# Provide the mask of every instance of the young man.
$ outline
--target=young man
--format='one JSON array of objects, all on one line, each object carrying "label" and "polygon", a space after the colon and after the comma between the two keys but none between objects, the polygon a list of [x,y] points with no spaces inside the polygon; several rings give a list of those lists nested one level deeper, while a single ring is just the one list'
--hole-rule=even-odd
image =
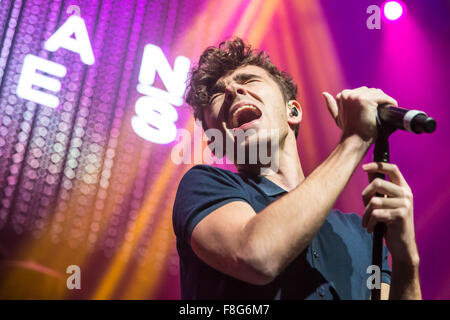
[{"label": "young man", "polygon": [[[308,177],[304,176],[297,149],[296,132],[302,119],[301,105],[296,99],[296,88],[289,76],[277,69],[263,52],[253,50],[238,38],[206,49],[200,58],[198,66],[192,71],[186,100],[194,109],[195,118],[201,120],[204,129],[218,129],[226,139],[232,139],[236,129],[255,131],[242,142],[246,148],[256,143],[260,132],[271,130],[278,132],[278,170],[261,170],[264,165],[259,161],[255,163],[236,163],[239,174],[205,165],[195,166],[186,173],[179,185],[173,211],[173,222],[180,259],[181,293],[183,299],[370,299],[370,291],[366,283],[370,275],[366,269],[371,265],[372,239],[371,234],[377,221],[387,224],[386,244],[392,256],[392,273],[387,262],[388,251],[384,248],[381,293],[383,299],[421,299],[418,273],[419,257],[415,240],[413,218],[413,198],[410,188],[395,164],[369,163],[362,167],[369,173],[381,172],[388,175],[390,181],[375,179],[361,192],[366,208],[362,220],[357,214],[345,214],[331,208],[376,137],[376,109],[378,104],[385,103],[397,105],[396,101],[378,89],[361,88],[341,91],[335,98],[327,93],[323,93],[328,109],[343,133],[340,142],[325,161],[316,168]],[[373,196],[376,192],[387,195],[383,198]]]}]

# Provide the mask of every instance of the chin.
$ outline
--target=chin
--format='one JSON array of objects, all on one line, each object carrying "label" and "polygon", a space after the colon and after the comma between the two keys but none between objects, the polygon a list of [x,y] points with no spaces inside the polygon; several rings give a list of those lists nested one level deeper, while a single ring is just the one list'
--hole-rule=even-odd
[{"label": "chin", "polygon": [[226,151],[227,153],[227,157],[236,161],[234,162],[243,165],[248,165],[260,163],[260,157],[266,158],[272,154],[272,150],[278,147],[278,139],[270,135],[270,130],[262,128],[253,128],[246,130],[232,131],[228,138]]}]

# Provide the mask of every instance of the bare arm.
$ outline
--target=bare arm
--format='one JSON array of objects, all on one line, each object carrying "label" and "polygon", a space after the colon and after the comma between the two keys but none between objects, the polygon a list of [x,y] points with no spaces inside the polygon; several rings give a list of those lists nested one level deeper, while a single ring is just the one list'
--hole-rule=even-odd
[{"label": "bare arm", "polygon": [[422,299],[420,283],[419,278],[419,266],[418,262],[414,263],[398,263],[393,261],[392,272],[392,285],[390,289],[389,300],[420,300]]},{"label": "bare arm", "polygon": [[267,207],[256,215],[248,203],[238,201],[230,203],[216,210],[203,219],[194,229],[191,236],[191,245],[195,253],[205,262],[216,269],[239,279],[253,284],[262,285],[270,282],[299,254],[304,250],[322,225],[335,202],[376,136],[375,114],[378,103],[390,103],[396,105],[396,101],[386,95],[380,90],[363,87],[353,90],[344,90],[334,99],[329,95],[325,95],[329,110],[338,125],[343,131],[343,138],[327,159],[293,190]]},{"label": "bare arm", "polygon": [[341,142],[324,162],[296,188],[281,198],[274,202],[257,214],[253,210],[246,202],[232,202],[216,210],[203,219],[194,229],[191,238],[191,245],[195,253],[204,261],[213,267],[223,272],[239,279],[253,284],[262,285],[269,283],[301,252],[305,249],[323,223],[337,198],[342,191],[360,161],[370,145],[353,136]]},{"label": "bare arm", "polygon": [[258,270],[263,270],[269,280],[275,277],[301,252],[306,248],[324,222],[332,207],[353,173],[358,164],[364,156],[369,146],[358,139],[349,138],[340,143],[327,159],[296,188],[277,201],[270,205],[247,222],[241,234],[240,252],[252,265],[256,265]]}]

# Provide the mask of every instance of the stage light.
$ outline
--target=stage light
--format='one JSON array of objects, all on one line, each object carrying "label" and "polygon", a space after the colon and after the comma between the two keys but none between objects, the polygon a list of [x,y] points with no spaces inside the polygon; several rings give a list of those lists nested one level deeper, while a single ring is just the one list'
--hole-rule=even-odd
[{"label": "stage light", "polygon": [[390,21],[396,21],[400,19],[405,16],[406,12],[406,6],[400,1],[388,1],[383,4],[382,9],[385,18]]}]

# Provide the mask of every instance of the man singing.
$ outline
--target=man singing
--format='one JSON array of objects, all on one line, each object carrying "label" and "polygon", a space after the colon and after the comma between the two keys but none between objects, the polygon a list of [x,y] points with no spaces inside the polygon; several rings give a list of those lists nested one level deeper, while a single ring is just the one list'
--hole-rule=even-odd
[{"label": "man singing", "polygon": [[[323,93],[329,111],[342,133],[340,141],[328,157],[309,176],[305,177],[298,154],[296,140],[302,116],[302,107],[296,99],[297,89],[289,75],[278,70],[265,53],[251,48],[238,38],[206,49],[200,57],[198,65],[191,72],[186,100],[194,109],[195,118],[201,121],[204,130],[213,129],[219,130],[225,138],[234,140],[236,130],[253,132],[244,139],[246,154],[244,163],[234,161],[239,173],[204,165],[197,165],[190,169],[181,180],[173,208],[173,223],[180,258],[181,292],[182,299],[370,299],[367,269],[371,264],[373,230],[376,223],[383,222],[387,227],[385,236],[387,248],[383,246],[383,267],[381,271],[381,299],[421,299],[419,276],[419,256],[415,239],[413,216],[413,196],[410,188],[396,165],[387,163],[367,163],[362,168],[371,175],[377,172],[387,174],[390,181],[375,179],[361,192],[366,207],[362,219],[356,214],[346,214],[331,208],[377,136],[376,111],[378,104],[386,103],[397,105],[395,100],[378,89],[364,87],[340,92],[336,97]],[[248,162],[248,147],[257,142],[261,132],[277,131],[277,170],[263,170],[267,165],[260,161]],[[392,258],[392,271],[387,261],[389,252]],[[377,192],[386,197],[374,197]]]}]

